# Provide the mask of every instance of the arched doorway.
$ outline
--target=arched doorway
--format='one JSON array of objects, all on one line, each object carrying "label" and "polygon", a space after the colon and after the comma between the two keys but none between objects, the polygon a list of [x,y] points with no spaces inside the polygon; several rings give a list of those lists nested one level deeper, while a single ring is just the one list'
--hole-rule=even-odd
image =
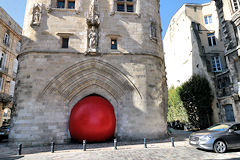
[{"label": "arched doorway", "polygon": [[84,98],[77,103],[72,109],[69,121],[69,128],[70,134],[72,138],[79,141],[86,140],[89,142],[100,142],[105,141],[113,137],[115,132],[116,123],[116,119],[114,111],[112,104],[102,97],[97,95],[92,95]]}]

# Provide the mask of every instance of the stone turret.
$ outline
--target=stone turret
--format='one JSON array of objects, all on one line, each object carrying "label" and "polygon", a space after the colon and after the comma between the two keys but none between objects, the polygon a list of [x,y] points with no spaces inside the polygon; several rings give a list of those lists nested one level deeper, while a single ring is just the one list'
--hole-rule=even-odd
[{"label": "stone turret", "polygon": [[71,137],[68,128],[68,122],[73,106],[82,99],[90,95],[97,95],[103,97],[112,104],[116,118],[116,127],[114,135],[120,139],[137,139],[148,138],[152,139],[164,137],[166,133],[167,91],[165,67],[163,56],[159,4],[159,0],[138,0],[118,2],[114,0],[81,0],[69,1],[45,0],[28,0],[26,9],[23,33],[24,40],[22,52],[19,56],[19,70],[16,93],[16,105],[12,123],[12,130],[10,134],[10,141],[17,143],[22,143],[29,145],[45,144],[53,141],[60,143],[68,142]]}]

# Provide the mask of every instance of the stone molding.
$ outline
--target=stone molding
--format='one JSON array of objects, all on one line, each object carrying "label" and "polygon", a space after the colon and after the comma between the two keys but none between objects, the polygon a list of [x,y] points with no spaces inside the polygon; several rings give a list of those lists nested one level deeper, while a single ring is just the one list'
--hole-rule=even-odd
[{"label": "stone molding", "polygon": [[142,100],[142,96],[134,84],[125,74],[115,67],[110,64],[100,60],[96,59],[91,59],[89,60],[82,61],[68,68],[54,77],[42,91],[37,98],[41,99],[50,94],[60,94],[60,96],[64,97],[64,101],[68,103],[73,99],[86,88],[90,86],[95,85],[105,90],[110,94],[117,100],[129,92],[136,91]]}]

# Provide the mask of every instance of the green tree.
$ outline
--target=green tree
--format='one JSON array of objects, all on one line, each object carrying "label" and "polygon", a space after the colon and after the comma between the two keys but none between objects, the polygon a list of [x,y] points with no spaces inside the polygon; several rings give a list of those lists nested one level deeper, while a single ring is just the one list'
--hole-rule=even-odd
[{"label": "green tree", "polygon": [[204,77],[199,76],[201,75],[193,75],[189,80],[182,85],[179,91],[179,93],[180,97],[183,102],[183,104],[187,111],[189,122],[194,126],[198,128],[207,128],[211,123],[210,119],[212,112],[211,103],[212,105],[213,97],[212,91],[208,80]]},{"label": "green tree", "polygon": [[183,104],[180,98],[179,93],[179,88],[181,87],[177,87],[176,90],[173,86],[169,89],[168,94],[168,113],[167,118],[168,122],[176,121],[179,120],[180,122],[184,122],[184,123],[188,122],[188,117],[186,109],[183,106]]}]

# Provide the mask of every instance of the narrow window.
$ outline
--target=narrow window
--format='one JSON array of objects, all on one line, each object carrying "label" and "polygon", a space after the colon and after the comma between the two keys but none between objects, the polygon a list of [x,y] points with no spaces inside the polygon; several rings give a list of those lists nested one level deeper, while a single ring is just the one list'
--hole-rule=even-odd
[{"label": "narrow window", "polygon": [[209,33],[207,34],[208,40],[209,47],[210,46],[215,46],[217,44],[216,40],[215,33]]},{"label": "narrow window", "polygon": [[213,72],[222,72],[221,61],[219,56],[215,57],[212,57],[212,64]]},{"label": "narrow window", "polygon": [[117,50],[117,40],[115,39],[111,39],[111,49]]},{"label": "narrow window", "polygon": [[70,9],[74,9],[75,7],[75,0],[68,0],[68,8]]},{"label": "narrow window", "polygon": [[58,0],[57,3],[57,8],[65,8],[65,0]]},{"label": "narrow window", "polygon": [[68,44],[69,46],[68,42],[69,44],[69,38],[62,38],[62,48],[68,48]]}]

